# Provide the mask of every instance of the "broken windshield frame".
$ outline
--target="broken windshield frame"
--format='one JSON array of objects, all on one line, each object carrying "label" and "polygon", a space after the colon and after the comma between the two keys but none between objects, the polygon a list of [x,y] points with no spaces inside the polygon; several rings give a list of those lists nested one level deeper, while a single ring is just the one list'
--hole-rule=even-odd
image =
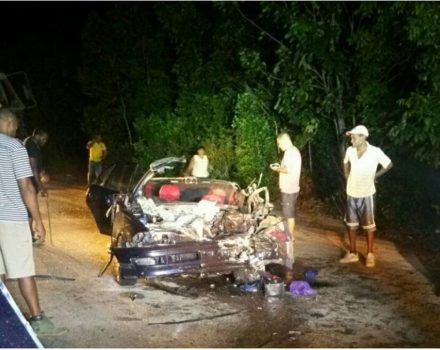
[{"label": "broken windshield frame", "polygon": [[180,163],[186,163],[186,158],[183,156],[179,157],[168,157],[157,160],[151,163],[149,169],[141,178],[138,182],[136,186],[133,188],[132,195],[134,195],[139,192],[139,191],[150,179],[154,177],[155,174],[160,174],[169,169],[174,169],[175,166]]}]

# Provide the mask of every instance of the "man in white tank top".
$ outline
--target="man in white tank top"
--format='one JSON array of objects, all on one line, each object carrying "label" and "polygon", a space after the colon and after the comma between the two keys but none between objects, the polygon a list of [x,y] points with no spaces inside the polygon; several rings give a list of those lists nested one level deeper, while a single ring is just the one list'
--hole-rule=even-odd
[{"label": "man in white tank top", "polygon": [[209,170],[208,172],[209,161],[207,156],[205,153],[205,148],[202,146],[197,149],[197,154],[192,157],[191,161],[187,170],[184,175],[190,175],[196,177],[202,178],[206,178],[209,177]]}]

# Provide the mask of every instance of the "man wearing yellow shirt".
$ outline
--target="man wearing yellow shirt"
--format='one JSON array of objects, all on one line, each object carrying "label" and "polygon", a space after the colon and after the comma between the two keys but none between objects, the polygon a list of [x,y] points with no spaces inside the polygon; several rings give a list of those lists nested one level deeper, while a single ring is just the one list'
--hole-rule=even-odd
[{"label": "man wearing yellow shirt", "polygon": [[92,140],[88,142],[86,147],[89,151],[89,157],[88,172],[87,177],[88,187],[90,187],[91,183],[99,177],[102,171],[102,161],[106,158],[107,154],[107,150],[105,145],[102,141],[100,135],[96,135]]}]

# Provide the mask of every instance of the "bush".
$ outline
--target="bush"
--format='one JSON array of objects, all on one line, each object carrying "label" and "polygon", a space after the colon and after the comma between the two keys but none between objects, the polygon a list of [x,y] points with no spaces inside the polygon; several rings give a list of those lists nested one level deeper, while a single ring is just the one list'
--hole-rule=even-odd
[{"label": "bush", "polygon": [[276,177],[274,173],[269,167],[270,163],[277,161],[276,144],[276,135],[270,119],[264,112],[261,106],[262,99],[250,92],[246,92],[238,96],[233,123],[233,127],[235,132],[235,169],[237,178],[243,185],[247,184],[260,174],[262,173],[266,185],[273,189],[276,182]]}]

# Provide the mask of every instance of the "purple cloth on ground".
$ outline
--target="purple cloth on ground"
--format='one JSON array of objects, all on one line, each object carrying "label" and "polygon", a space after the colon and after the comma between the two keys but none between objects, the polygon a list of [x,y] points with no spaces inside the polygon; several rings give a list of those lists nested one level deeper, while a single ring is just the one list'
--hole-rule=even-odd
[{"label": "purple cloth on ground", "polygon": [[296,295],[307,296],[316,294],[316,291],[310,287],[309,283],[305,281],[293,281],[290,283],[289,290],[292,293]]},{"label": "purple cloth on ground", "polygon": [[304,276],[306,281],[312,286],[315,281],[315,279],[318,274],[318,271],[316,270],[308,270],[304,272]]}]

